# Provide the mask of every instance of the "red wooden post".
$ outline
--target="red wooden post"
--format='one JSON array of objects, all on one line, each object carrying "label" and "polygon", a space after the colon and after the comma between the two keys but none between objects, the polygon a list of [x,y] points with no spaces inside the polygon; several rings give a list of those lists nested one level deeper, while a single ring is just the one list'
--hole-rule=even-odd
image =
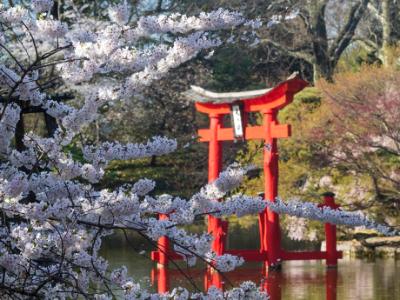
[{"label": "red wooden post", "polygon": [[[336,227],[335,225],[328,223],[325,224],[326,246],[326,263],[328,267],[336,267],[338,258],[337,250]],[[335,209],[339,207],[335,202],[334,198],[335,194],[331,192],[327,192],[323,194],[324,200],[324,206],[331,207],[329,208]]]},{"label": "red wooden post", "polygon": [[[263,124],[265,137],[264,138],[264,159],[265,191],[265,201],[274,201],[277,196],[278,176],[278,154],[276,138],[273,137],[273,125],[276,124],[276,112],[273,110],[268,110],[263,112],[264,116]],[[279,221],[279,215],[271,210],[267,209],[263,213],[263,220],[262,239],[263,245],[261,249],[263,251],[267,251],[268,259],[268,266],[270,267],[279,265],[280,257],[280,245],[281,243]]]},{"label": "red wooden post", "polygon": [[[266,238],[265,227],[266,229],[265,222],[266,222],[265,217],[265,212],[261,212],[258,217],[259,221],[259,225],[260,247],[260,253],[262,254],[266,253],[267,249],[266,242],[265,240]],[[258,193],[258,196],[264,198],[262,199],[266,199],[265,196],[265,192],[260,192],[262,193]],[[268,259],[264,260],[267,261],[267,260]]]},{"label": "red wooden post", "polygon": [[[222,166],[222,147],[221,143],[218,139],[218,132],[220,131],[222,124],[222,114],[210,114],[210,128],[211,138],[209,142],[209,150],[208,173],[208,182],[210,183],[218,179]],[[224,251],[225,247],[225,243],[227,226],[227,221],[226,224],[220,219],[210,215],[208,217],[208,232],[213,234],[214,239],[212,245],[212,250],[218,255],[222,255]]]},{"label": "red wooden post", "polygon": [[[157,266],[162,268],[167,266],[168,264],[169,241],[168,237],[164,236],[163,236],[159,238],[158,241],[157,245],[159,254],[159,260]],[[166,220],[168,219],[168,215],[164,214],[159,214],[159,219],[162,220]]]}]

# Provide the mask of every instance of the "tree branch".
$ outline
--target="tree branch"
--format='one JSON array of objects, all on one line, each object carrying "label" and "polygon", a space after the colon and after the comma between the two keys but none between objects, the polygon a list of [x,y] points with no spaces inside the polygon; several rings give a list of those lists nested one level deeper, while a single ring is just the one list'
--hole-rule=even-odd
[{"label": "tree branch", "polygon": [[277,42],[273,41],[269,39],[261,39],[260,42],[262,44],[269,44],[271,45],[278,50],[289,56],[291,56],[297,58],[302,59],[306,61],[311,64],[312,64],[313,58],[314,57],[310,54],[306,52],[293,50],[294,49],[289,49]]},{"label": "tree branch", "polygon": [[367,7],[370,13],[378,20],[382,23],[384,22],[382,15],[380,14],[378,10],[373,4],[369,3],[368,3]]},{"label": "tree branch", "polygon": [[377,44],[371,40],[366,39],[361,37],[355,37],[357,38],[353,38],[353,41],[360,43],[366,50],[371,51],[375,51],[379,49],[379,48],[378,44]]}]

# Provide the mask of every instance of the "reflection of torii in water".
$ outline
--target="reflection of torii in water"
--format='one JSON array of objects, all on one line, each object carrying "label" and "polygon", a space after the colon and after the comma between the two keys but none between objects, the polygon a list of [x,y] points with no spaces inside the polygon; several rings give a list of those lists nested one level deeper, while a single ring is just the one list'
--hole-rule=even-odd
[{"label": "reflection of torii in water", "polygon": [[[259,282],[262,289],[267,291],[270,297],[270,300],[282,300],[282,287],[294,280],[301,282],[313,282],[316,278],[306,274],[300,274],[288,277],[280,272],[269,272],[264,268],[260,269],[250,268],[240,268],[242,269],[230,272],[226,274],[230,281],[235,284],[250,280],[254,282]],[[170,288],[170,280],[173,276],[174,279],[183,275],[178,270],[165,268],[153,268],[151,276],[152,285],[157,284],[157,293],[163,293],[168,292]],[[337,300],[337,291],[338,273],[336,268],[327,268],[325,272],[325,288],[326,300]],[[205,290],[212,286],[215,286],[221,289],[224,289],[224,280],[219,273],[215,272],[211,273],[209,271],[199,270],[195,270],[192,276],[195,277],[204,278],[204,282]]]}]

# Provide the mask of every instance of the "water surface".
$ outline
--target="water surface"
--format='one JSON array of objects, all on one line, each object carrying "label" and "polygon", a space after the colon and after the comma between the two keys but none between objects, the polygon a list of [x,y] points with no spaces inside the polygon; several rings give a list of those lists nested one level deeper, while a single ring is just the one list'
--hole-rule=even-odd
[{"label": "water surface", "polygon": [[[341,259],[337,269],[326,269],[324,261],[296,261],[284,262],[282,271],[266,274],[261,263],[248,263],[233,272],[225,274],[225,278],[208,275],[207,281],[205,267],[201,264],[195,268],[187,269],[183,261],[178,264],[193,280],[198,289],[202,289],[213,280],[229,289],[230,284],[237,285],[244,280],[251,280],[267,288],[271,295],[272,300],[290,299],[309,300],[325,299],[372,300],[400,300],[400,262],[392,259],[371,261],[354,259]],[[132,277],[150,290],[154,291],[173,288],[177,286],[184,286],[192,290],[196,289],[174,265],[167,270],[157,270],[156,266],[149,258],[151,247],[146,241],[135,235],[129,236],[129,242],[122,235],[115,235],[106,241],[102,247],[101,254],[109,260],[111,267],[126,265]],[[233,248],[255,248],[258,244],[258,236],[255,228],[245,229],[238,227],[231,227],[231,233],[229,237],[229,245]],[[284,245],[287,250],[294,250],[299,244],[285,242]],[[310,249],[315,248],[315,245],[304,244],[300,247]]]}]

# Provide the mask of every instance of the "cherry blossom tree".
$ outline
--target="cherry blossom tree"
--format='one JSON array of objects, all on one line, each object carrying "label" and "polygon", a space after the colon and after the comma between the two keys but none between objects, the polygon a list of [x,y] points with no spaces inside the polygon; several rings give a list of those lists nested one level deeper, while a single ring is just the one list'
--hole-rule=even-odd
[{"label": "cherry blossom tree", "polygon": [[384,235],[389,236],[399,235],[399,231],[393,226],[384,225],[371,220],[360,211],[354,212],[349,212],[338,209],[333,209],[329,207],[322,207],[315,203],[296,200],[292,200],[286,203],[279,199],[274,202],[267,202],[267,206],[274,211],[280,214],[286,214],[300,218],[304,218],[339,225],[345,225],[353,227],[361,227],[374,230]]},{"label": "cherry blossom tree", "polygon": [[[216,215],[242,215],[261,211],[266,207],[261,199],[235,195],[222,203],[216,201],[240,183],[246,170],[234,166],[225,171],[217,181],[206,186],[189,200],[164,195],[155,197],[150,194],[155,185],[152,180],[143,179],[112,191],[95,187],[104,174],[104,169],[110,161],[132,159],[168,154],[177,148],[176,140],[163,137],[155,137],[143,144],[108,142],[97,145],[87,144],[80,139],[80,132],[99,116],[98,111],[104,105],[117,101],[125,101],[167,74],[170,70],[191,59],[203,50],[219,46],[221,42],[213,32],[238,26],[255,27],[256,23],[245,19],[241,14],[221,9],[191,17],[179,14],[142,17],[131,22],[129,5],[124,1],[108,9],[110,22],[100,22],[94,27],[88,22],[77,22],[71,26],[56,19],[50,12],[54,3],[50,0],[34,0],[28,8],[20,6],[2,7],[0,12],[2,60],[0,66],[1,97],[0,112],[1,197],[0,208],[3,217],[0,222],[1,243],[0,247],[1,293],[3,299],[52,299],[79,298],[111,299],[117,293],[123,294],[126,299],[188,299],[189,292],[181,288],[164,295],[152,294],[144,290],[128,276],[126,268],[110,270],[105,260],[98,255],[102,238],[116,230],[135,231],[153,241],[166,234],[173,242],[177,250],[193,264],[198,257],[220,271],[229,271],[243,260],[229,255],[217,256],[210,251],[211,238],[208,234],[196,235],[189,234],[177,226],[193,222],[197,215],[212,213]],[[17,137],[16,131],[23,113],[40,110],[55,120],[57,125],[49,136],[44,137],[32,132],[23,132]],[[266,294],[262,292],[252,283],[245,283],[238,288],[226,292],[210,289],[207,294],[191,294],[194,299],[237,298],[237,296],[267,298]],[[142,41],[151,36],[160,36],[168,33],[180,35],[171,41],[152,46],[140,47]],[[61,101],[53,94],[55,90],[73,94],[80,102],[73,105]],[[78,144],[83,160],[75,160],[67,147],[72,143]],[[170,213],[170,220],[157,220],[157,213]]]}]

